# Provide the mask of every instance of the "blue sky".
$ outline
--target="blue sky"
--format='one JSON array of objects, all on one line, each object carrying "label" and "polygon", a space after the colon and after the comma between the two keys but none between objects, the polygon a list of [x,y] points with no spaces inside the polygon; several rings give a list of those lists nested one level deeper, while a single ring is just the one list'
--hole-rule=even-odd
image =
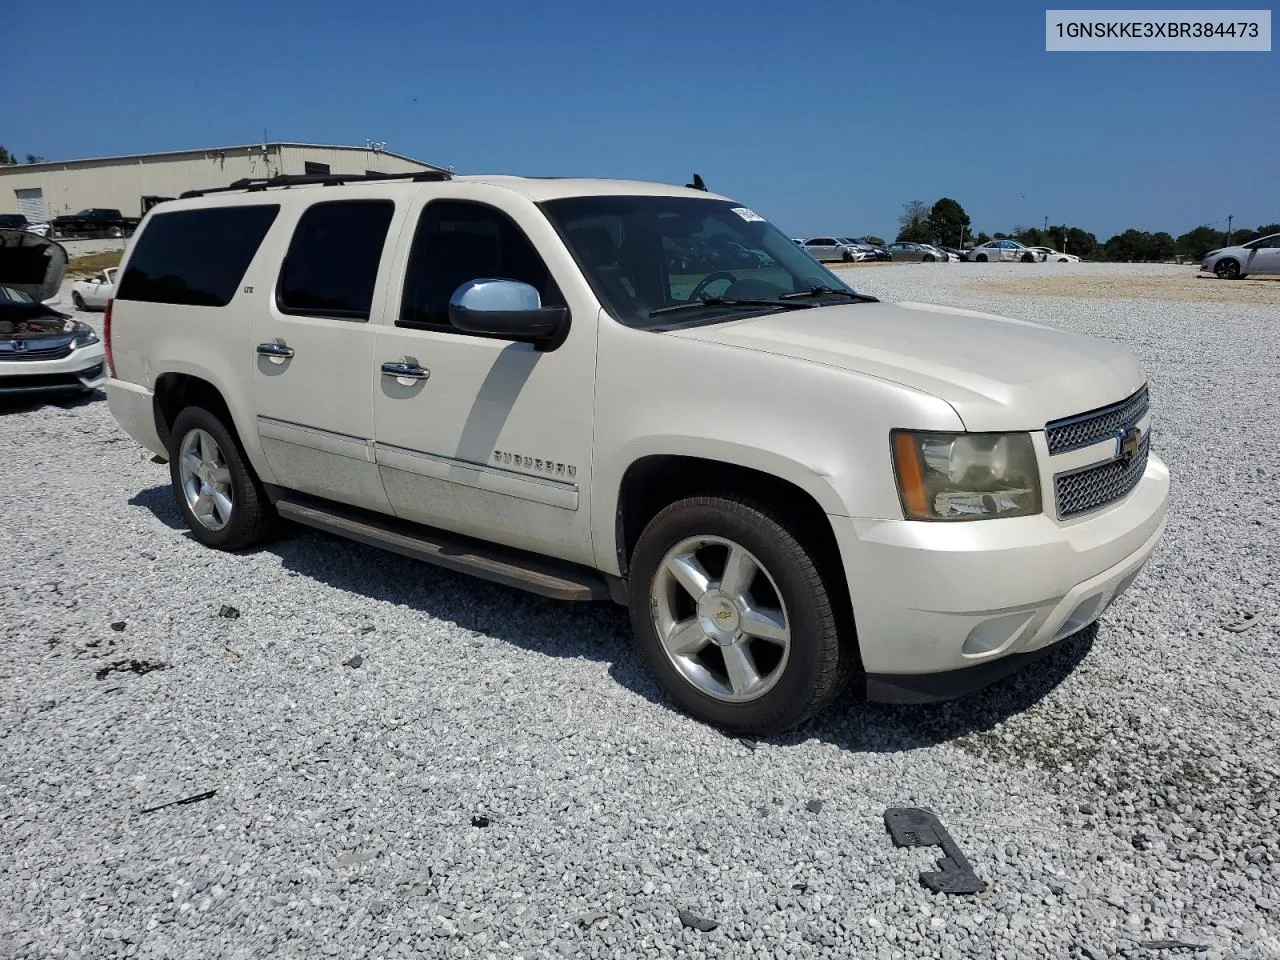
[{"label": "blue sky", "polygon": [[515,3],[351,2],[170,4],[59,2],[6,5],[7,36],[28,38],[23,59],[59,49],[44,68],[9,72],[28,95],[9,94],[0,117],[0,145],[59,159],[257,142],[265,127],[271,140],[358,144],[374,137],[392,150],[468,172],[625,177],[684,183],[696,169],[713,189],[746,202],[791,234],[893,233],[904,202],[953,196],[986,232],[1051,221],[1080,225],[1104,238],[1129,226],[1175,233],[1234,214],[1236,226],[1280,221],[1276,166],[1280,153],[1280,67],[1276,53],[1046,53],[1043,5],[1024,3],[780,3],[775,0]]}]

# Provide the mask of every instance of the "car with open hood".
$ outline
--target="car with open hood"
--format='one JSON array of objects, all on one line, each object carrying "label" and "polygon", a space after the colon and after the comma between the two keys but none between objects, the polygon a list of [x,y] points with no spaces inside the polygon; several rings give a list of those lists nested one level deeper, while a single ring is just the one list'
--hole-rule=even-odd
[{"label": "car with open hood", "polygon": [[959,696],[1031,662],[1098,619],[1137,577],[1164,530],[1170,473],[1150,447],[1155,396],[1135,358],[1114,342],[952,306],[883,302],[854,289],[747,205],[704,190],[626,181],[438,174],[251,180],[169,201],[149,213],[125,255],[107,323],[110,410],[132,438],[168,462],[175,502],[193,538],[215,549],[238,550],[262,541],[281,518],[557,599],[626,604],[639,653],[674,701],[697,718],[738,732],[777,733],[815,715],[855,677],[870,699],[903,702]]},{"label": "car with open hood", "polygon": [[23,230],[0,230],[0,395],[95,390],[106,382],[104,346],[92,327],[55,309],[50,303],[56,296],[67,267],[67,254],[63,245]]}]

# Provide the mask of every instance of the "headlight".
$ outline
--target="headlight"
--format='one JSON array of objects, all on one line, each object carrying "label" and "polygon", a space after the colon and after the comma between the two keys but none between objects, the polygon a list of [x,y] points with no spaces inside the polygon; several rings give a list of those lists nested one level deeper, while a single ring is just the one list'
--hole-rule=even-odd
[{"label": "headlight", "polygon": [[89,346],[97,342],[99,338],[93,329],[86,324],[81,323],[78,327],[74,341],[74,346],[78,348]]},{"label": "headlight", "polygon": [[1041,497],[1035,453],[1029,434],[920,433],[905,431],[892,431],[892,450],[899,492],[905,517],[917,520],[966,520],[1034,515],[1041,512]]}]

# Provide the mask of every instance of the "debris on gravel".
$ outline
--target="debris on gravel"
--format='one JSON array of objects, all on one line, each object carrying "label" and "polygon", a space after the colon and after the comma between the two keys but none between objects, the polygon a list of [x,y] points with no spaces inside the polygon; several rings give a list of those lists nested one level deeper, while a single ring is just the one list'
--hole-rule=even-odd
[{"label": "debris on gravel", "polygon": [[717,921],[705,918],[687,909],[678,910],[678,916],[683,926],[707,933],[717,930],[720,925]]},{"label": "debris on gravel", "polygon": [[[186,534],[167,475],[122,436],[102,400],[5,403],[0,412],[0,489],[41,491],[8,498],[0,540],[0,810],[0,954],[6,957],[603,957],[1131,958],[1157,956],[1139,944],[1174,941],[1208,948],[1186,956],[1262,960],[1280,957],[1280,700],[1280,364],[1280,311],[1267,304],[1028,296],[962,289],[978,277],[1049,275],[1051,267],[1113,281],[1162,271],[1118,265],[906,265],[846,273],[859,289],[887,300],[937,301],[1094,334],[1132,349],[1151,376],[1155,449],[1173,469],[1173,506],[1164,540],[1142,575],[1092,630],[1001,685],[954,703],[913,707],[867,705],[854,693],[800,730],[750,747],[677,713],[632,652],[625,610],[548,601],[299,528],[244,554],[206,550]],[[881,821],[885,808],[898,805],[934,809],[991,889],[970,898],[930,893],[917,878],[935,867],[935,848],[895,849]],[[134,812],[216,783],[218,798],[138,818]],[[232,598],[253,598],[236,625],[211,615]],[[707,933],[676,920],[677,907],[719,924]],[[1247,611],[1257,620],[1241,634],[1223,629]],[[170,665],[136,674],[115,663]],[[817,795],[828,799],[818,817],[805,808]],[[359,649],[362,669],[340,666]],[[468,826],[483,811],[490,828]]]}]

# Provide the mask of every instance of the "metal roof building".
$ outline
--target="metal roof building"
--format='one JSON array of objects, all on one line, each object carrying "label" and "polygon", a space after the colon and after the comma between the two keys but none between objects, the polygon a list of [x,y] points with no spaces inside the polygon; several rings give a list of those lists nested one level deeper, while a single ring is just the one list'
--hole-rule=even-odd
[{"label": "metal roof building", "polygon": [[124,216],[141,216],[156,202],[177,197],[186,190],[223,186],[242,178],[287,174],[362,173],[401,173],[444,169],[433,165],[384,150],[377,146],[359,147],[290,143],[266,143],[249,145],[78,160],[0,166],[0,213],[22,213],[35,222],[93,207],[119,209]]}]

